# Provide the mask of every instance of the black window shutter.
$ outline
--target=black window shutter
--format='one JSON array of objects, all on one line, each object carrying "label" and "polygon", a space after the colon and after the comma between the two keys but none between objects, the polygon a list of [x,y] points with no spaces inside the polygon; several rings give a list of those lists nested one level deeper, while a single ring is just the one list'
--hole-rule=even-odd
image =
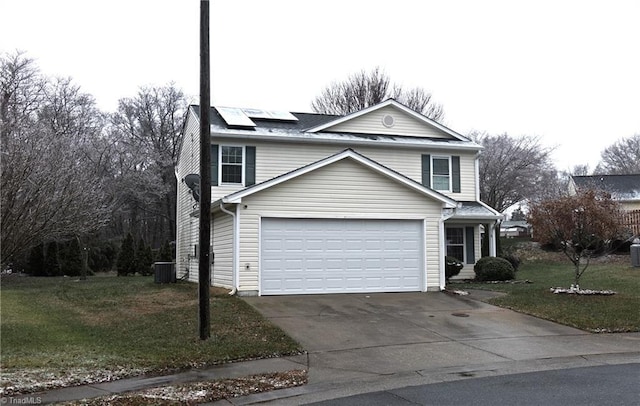
[{"label": "black window shutter", "polygon": [[475,256],[474,227],[465,227],[465,231],[466,237],[465,235],[466,257],[466,264],[475,264]]},{"label": "black window shutter", "polygon": [[431,158],[429,154],[423,154],[422,157],[422,185],[424,186],[431,187],[431,179],[430,172],[431,162]]},{"label": "black window shutter", "polygon": [[218,184],[218,145],[214,144],[212,145],[211,146],[211,186],[217,186]]},{"label": "black window shutter", "polygon": [[455,193],[460,193],[461,191],[460,172],[460,157],[458,156],[452,156],[452,191]]},{"label": "black window shutter", "polygon": [[256,168],[256,146],[246,146],[245,149],[246,158],[245,167],[245,186],[250,186],[256,184],[256,172],[255,174]]}]

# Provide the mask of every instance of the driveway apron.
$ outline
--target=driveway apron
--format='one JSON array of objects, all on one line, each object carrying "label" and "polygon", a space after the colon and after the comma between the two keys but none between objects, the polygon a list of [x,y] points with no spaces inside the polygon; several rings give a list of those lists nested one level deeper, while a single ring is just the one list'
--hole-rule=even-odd
[{"label": "driveway apron", "polygon": [[251,305],[295,339],[307,350],[310,383],[335,382],[342,380],[374,377],[414,371],[431,370],[447,367],[471,368],[482,365],[500,365],[505,362],[593,354],[627,352],[638,344],[637,337],[595,335],[583,331],[497,307],[467,297],[438,292],[428,293],[399,293],[275,296],[243,298]]}]

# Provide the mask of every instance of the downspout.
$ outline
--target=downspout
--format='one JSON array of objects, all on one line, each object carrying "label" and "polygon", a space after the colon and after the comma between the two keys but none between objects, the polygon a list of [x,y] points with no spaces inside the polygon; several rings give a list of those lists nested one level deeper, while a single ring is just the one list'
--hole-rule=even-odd
[{"label": "downspout", "polygon": [[480,202],[480,184],[479,177],[480,179],[479,172],[479,159],[481,154],[481,150],[476,153],[475,160],[475,178],[476,200]]},{"label": "downspout", "polygon": [[440,291],[445,290],[445,286],[446,278],[445,272],[446,260],[445,262],[446,252],[445,229],[444,225],[445,221],[454,216],[455,212],[455,209],[451,209],[450,211],[446,211],[446,209],[443,209],[442,215],[439,221],[440,248],[439,261],[439,275],[440,285],[439,287]]},{"label": "downspout", "polygon": [[[233,249],[232,272],[232,289],[229,293],[229,295],[235,295],[237,292],[237,286],[238,252],[239,252],[237,244],[239,239],[237,237],[237,219],[236,214],[226,209],[221,200],[220,205],[221,211],[232,216],[233,220]],[[238,207],[236,204],[236,209]]]}]

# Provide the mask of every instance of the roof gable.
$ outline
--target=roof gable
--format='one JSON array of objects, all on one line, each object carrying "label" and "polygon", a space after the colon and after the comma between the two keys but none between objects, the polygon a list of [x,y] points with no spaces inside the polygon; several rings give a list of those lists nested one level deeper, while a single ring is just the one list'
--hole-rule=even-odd
[{"label": "roof gable", "polygon": [[358,153],[351,149],[347,149],[343,151],[290,172],[231,194],[221,199],[223,203],[240,203],[244,197],[248,196],[305,174],[319,169],[338,161],[345,159],[351,159],[376,172],[424,195],[432,198],[442,203],[444,207],[451,208],[457,207],[456,201],[440,193],[422,185],[389,168],[378,163]]},{"label": "roof gable", "polygon": [[310,133],[325,132],[375,134],[429,138],[463,141],[471,141],[465,137],[392,99],[389,99],[383,102],[365,109],[335,119],[307,130]]}]

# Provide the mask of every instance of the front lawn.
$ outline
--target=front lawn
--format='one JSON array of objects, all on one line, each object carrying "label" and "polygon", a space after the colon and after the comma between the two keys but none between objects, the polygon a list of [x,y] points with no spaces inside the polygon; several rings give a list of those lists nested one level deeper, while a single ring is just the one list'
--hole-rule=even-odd
[{"label": "front lawn", "polygon": [[524,262],[516,274],[516,280],[520,282],[527,280],[533,283],[481,284],[477,283],[461,284],[452,284],[451,287],[466,289],[481,289],[505,292],[507,295],[489,300],[489,303],[508,308],[592,332],[633,332],[640,331],[640,268],[631,267],[627,257],[617,258],[613,256],[607,261],[599,261],[589,267],[580,280],[581,289],[604,290],[612,290],[618,293],[611,296],[585,296],[569,294],[554,294],[549,291],[551,287],[569,287],[573,281],[573,270],[570,262],[530,261]]},{"label": "front lawn", "polygon": [[189,283],[155,284],[152,277],[95,276],[83,281],[73,278],[40,278],[11,275],[2,279],[1,299],[1,350],[2,386],[25,386],[15,380],[27,381],[32,377],[35,385],[38,380],[73,380],[60,383],[60,386],[111,379],[142,373],[157,373],[239,360],[298,353],[302,348],[280,329],[271,324],[241,299],[213,289],[211,299],[211,340],[201,341],[198,334],[198,285]]}]

